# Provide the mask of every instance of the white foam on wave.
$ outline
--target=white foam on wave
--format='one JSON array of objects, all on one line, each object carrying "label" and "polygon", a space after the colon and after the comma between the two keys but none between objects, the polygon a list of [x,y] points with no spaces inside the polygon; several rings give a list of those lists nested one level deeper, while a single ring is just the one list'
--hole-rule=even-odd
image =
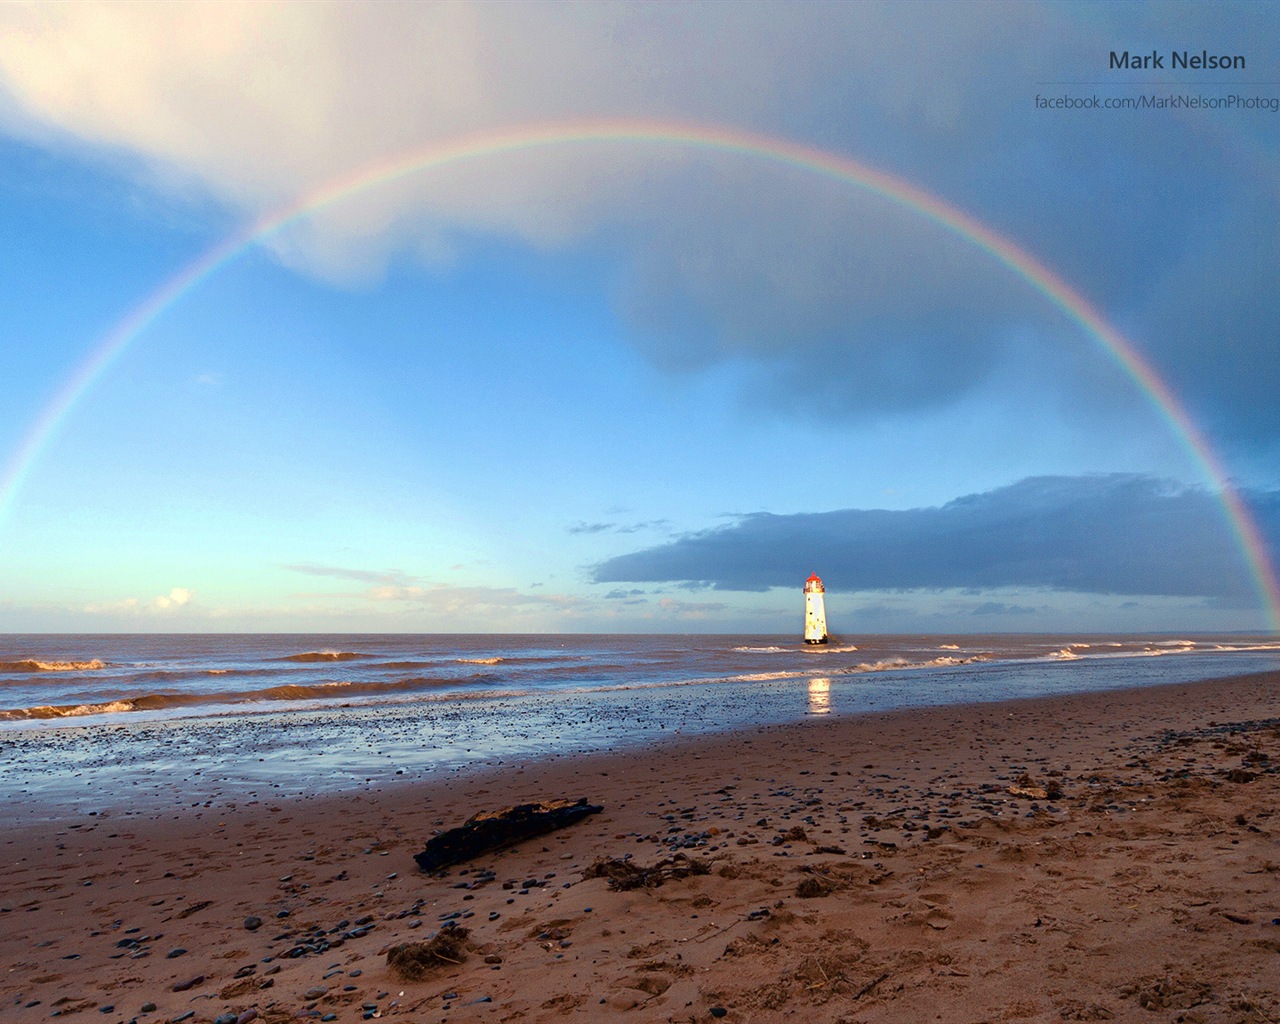
[{"label": "white foam on wave", "polygon": [[35,659],[25,659],[17,661],[0,662],[0,671],[23,672],[63,672],[99,670],[107,666],[104,662],[98,659],[83,661],[43,661]]}]

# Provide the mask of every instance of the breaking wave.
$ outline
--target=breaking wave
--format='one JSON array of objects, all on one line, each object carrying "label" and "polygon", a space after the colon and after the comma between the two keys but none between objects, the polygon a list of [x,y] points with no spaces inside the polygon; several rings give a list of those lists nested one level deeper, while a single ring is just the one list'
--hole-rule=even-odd
[{"label": "breaking wave", "polygon": [[116,699],[104,702],[38,706],[0,711],[0,721],[67,718],[140,711],[153,711],[192,706],[334,699],[426,692],[448,686],[493,684],[500,681],[500,677],[484,672],[462,680],[420,677],[391,681],[357,682],[340,681],[310,684],[285,684],[258,690],[214,693],[155,693]]},{"label": "breaking wave", "polygon": [[329,662],[338,662],[370,657],[370,655],[354,652],[321,651],[317,652],[309,652],[286,656],[280,660],[302,663]]},{"label": "breaking wave", "polygon": [[33,659],[22,659],[24,660],[0,662],[0,671],[11,672],[62,672],[98,670],[106,667],[106,663],[97,659],[86,661],[41,661]]},{"label": "breaking wave", "polygon": [[475,658],[459,658],[455,659],[456,663],[485,665],[493,665],[498,664],[504,661],[502,657],[493,656],[495,657]]}]

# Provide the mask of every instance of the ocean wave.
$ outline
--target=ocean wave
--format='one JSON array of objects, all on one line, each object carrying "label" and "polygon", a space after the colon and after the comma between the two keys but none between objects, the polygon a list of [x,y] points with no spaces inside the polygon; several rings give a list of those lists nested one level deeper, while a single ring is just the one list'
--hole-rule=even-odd
[{"label": "ocean wave", "polygon": [[498,664],[504,661],[503,657],[492,656],[494,657],[476,658],[461,658],[453,659],[458,663],[467,664],[490,665]]},{"label": "ocean wave", "polygon": [[62,718],[141,711],[155,711],[190,706],[335,699],[424,692],[465,682],[468,686],[500,682],[502,677],[487,673],[473,675],[466,680],[420,677],[391,681],[352,682],[340,681],[309,684],[284,684],[257,690],[204,693],[154,693],[116,699],[100,703],[83,703],[60,705],[44,705],[0,711],[0,721]]},{"label": "ocean wave", "polygon": [[985,652],[967,656],[943,656],[922,660],[912,660],[901,657],[884,658],[874,662],[865,662],[849,668],[835,670],[837,674],[857,674],[899,670],[907,670],[949,667],[992,661],[993,655]]},{"label": "ocean wave", "polygon": [[854,652],[860,649],[855,645],[806,645],[802,648],[806,653],[825,654],[834,654]]},{"label": "ocean wave", "polygon": [[370,657],[370,655],[356,652],[336,651],[319,651],[317,652],[307,652],[283,657],[279,660],[302,663],[329,662],[339,662]]},{"label": "ocean wave", "polygon": [[[695,677],[644,682],[640,681],[577,687],[559,690],[560,694],[583,694],[713,685],[754,684],[792,680],[806,680],[814,677],[814,669],[737,674],[717,677]],[[899,657],[882,659],[874,662],[864,662],[853,666],[833,668],[825,667],[821,670],[825,675],[836,676],[855,675],[898,670],[914,670],[964,665],[992,660],[994,656],[988,652],[964,657],[940,657],[923,661],[914,661]]]},{"label": "ocean wave", "polygon": [[1045,657],[1058,660],[1075,660],[1083,657],[1074,651],[1072,647],[1086,647],[1089,645],[1082,645],[1078,644],[1068,646],[1055,651],[1049,652]]},{"label": "ocean wave", "polygon": [[762,647],[750,646],[733,647],[733,651],[738,652],[763,653],[783,653],[788,649],[778,646],[766,646]]},{"label": "ocean wave", "polygon": [[106,667],[106,663],[98,659],[94,659],[86,661],[42,661],[34,659],[22,659],[24,660],[0,662],[0,671],[33,673],[42,672],[56,672],[89,671],[102,669]]},{"label": "ocean wave", "polygon": [[110,680],[114,682],[126,682],[135,684],[148,683],[162,684],[169,681],[187,680],[205,677],[218,677],[226,675],[233,675],[243,677],[266,676],[280,677],[283,673],[280,668],[233,668],[207,669],[194,668],[190,669],[161,669],[118,676]]}]

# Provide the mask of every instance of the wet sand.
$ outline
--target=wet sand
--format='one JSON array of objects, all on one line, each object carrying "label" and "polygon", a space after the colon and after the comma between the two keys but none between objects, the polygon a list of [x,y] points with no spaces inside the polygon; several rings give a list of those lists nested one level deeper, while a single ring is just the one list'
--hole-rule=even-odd
[{"label": "wet sand", "polygon": [[[1280,1021],[1280,673],[1212,682],[839,718],[664,742],[639,751],[546,759],[493,773],[343,796],[153,810],[143,815],[93,814],[48,826],[0,826],[5,868],[0,880],[0,1018],[22,1022],[72,1015],[81,1021],[284,1020],[529,1021],[630,1019],[640,1021]],[[606,809],[572,827],[429,877],[411,859],[434,831],[459,824],[473,812],[534,799],[586,796]],[[404,981],[385,962],[389,948],[426,940],[443,928],[466,928],[467,936],[419,980]],[[628,858],[663,884],[617,891],[591,865]]]}]

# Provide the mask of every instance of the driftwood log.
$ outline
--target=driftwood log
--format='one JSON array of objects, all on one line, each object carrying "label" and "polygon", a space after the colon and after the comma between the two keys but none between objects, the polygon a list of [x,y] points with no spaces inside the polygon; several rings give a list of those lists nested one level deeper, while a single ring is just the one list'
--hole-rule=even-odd
[{"label": "driftwood log", "polygon": [[429,872],[467,861],[483,853],[505,847],[573,824],[589,815],[603,811],[603,806],[589,804],[585,797],[576,801],[557,800],[517,805],[496,811],[477,814],[458,827],[450,829],[430,839],[422,853],[415,854],[414,858],[422,872]]}]

